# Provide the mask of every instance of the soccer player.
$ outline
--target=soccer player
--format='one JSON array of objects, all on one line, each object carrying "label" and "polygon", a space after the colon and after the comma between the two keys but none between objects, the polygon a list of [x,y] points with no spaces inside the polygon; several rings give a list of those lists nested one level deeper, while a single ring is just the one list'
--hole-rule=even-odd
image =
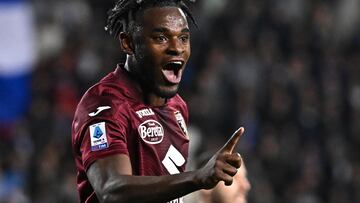
[{"label": "soccer player", "polygon": [[72,144],[78,173],[77,178],[77,185],[80,197],[80,202],[128,202],[132,203],[163,202],[183,202],[182,196],[200,189],[210,189],[217,185],[219,181],[224,181],[226,185],[231,185],[233,178],[241,164],[241,155],[232,151],[245,129],[240,127],[228,141],[207,163],[204,167],[194,171],[184,172],[188,154],[189,136],[186,127],[188,120],[188,113],[186,104],[177,93],[178,87],[184,70],[190,54],[190,32],[187,19],[193,19],[186,4],[186,0],[120,0],[109,13],[107,29],[113,35],[118,38],[122,49],[127,55],[125,64],[119,64],[115,71],[110,73],[86,92],[78,105],[72,125]]}]

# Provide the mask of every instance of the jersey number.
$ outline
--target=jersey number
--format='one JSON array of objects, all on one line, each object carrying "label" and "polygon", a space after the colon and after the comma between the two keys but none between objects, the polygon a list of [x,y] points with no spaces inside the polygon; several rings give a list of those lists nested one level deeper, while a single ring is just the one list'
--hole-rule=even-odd
[{"label": "jersey number", "polygon": [[185,165],[185,159],[179,151],[172,145],[171,145],[165,156],[165,157],[162,162],[162,163],[171,175],[180,173],[180,172],[177,167],[181,167],[184,163]]}]

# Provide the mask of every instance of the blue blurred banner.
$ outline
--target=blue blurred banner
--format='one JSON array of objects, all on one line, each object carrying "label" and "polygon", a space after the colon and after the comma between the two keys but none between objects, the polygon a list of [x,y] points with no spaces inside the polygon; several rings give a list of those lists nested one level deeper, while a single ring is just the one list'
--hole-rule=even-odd
[{"label": "blue blurred banner", "polygon": [[9,3],[16,3],[25,2],[25,0],[0,0],[0,4]]},{"label": "blue blurred banner", "polygon": [[35,52],[36,54],[34,39],[33,14],[30,6],[23,0],[0,0],[0,124],[11,122],[22,116],[25,113],[30,102],[31,78],[32,67],[35,60]]}]

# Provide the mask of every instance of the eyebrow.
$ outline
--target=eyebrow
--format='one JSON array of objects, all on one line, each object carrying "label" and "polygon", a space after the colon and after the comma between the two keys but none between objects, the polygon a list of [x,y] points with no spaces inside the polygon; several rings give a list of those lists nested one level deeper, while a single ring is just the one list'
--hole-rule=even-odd
[{"label": "eyebrow", "polygon": [[[158,32],[162,33],[170,31],[169,30],[169,29],[162,27],[158,27],[160,28],[155,28],[151,31],[154,32]],[[185,28],[181,30],[181,33],[190,33],[190,29],[189,28]]]}]

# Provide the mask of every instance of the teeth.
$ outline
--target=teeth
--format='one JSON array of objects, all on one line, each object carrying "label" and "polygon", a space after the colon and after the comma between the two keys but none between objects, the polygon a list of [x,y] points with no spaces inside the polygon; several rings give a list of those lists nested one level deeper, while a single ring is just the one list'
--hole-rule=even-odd
[{"label": "teeth", "polygon": [[179,65],[182,65],[182,62],[180,61],[175,61],[171,62],[171,63]]},{"label": "teeth", "polygon": [[182,65],[183,67],[183,62],[181,61],[171,61],[167,63],[164,67],[165,69],[170,70],[176,70],[176,71],[180,69],[181,69]]}]

